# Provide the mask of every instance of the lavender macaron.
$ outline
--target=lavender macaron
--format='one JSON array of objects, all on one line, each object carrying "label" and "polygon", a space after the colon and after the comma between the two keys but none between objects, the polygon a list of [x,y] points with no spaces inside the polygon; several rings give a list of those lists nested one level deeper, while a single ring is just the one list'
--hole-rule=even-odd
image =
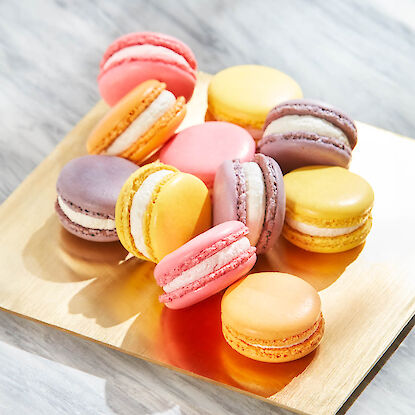
[{"label": "lavender macaron", "polygon": [[69,232],[83,239],[101,242],[114,241],[118,240],[115,223],[115,206],[120,191],[127,178],[139,167],[133,163],[118,157],[89,155],[74,159],[66,164],[59,175],[56,187],[57,191],[57,199],[55,205],[56,212],[61,223]]},{"label": "lavender macaron", "polygon": [[353,150],[357,141],[357,129],[352,119],[342,112],[327,104],[312,100],[300,99],[283,102],[272,109],[268,115],[265,122],[263,136],[258,145],[259,152],[274,158],[279,164],[284,174],[294,169],[308,165],[333,165],[348,168]]},{"label": "lavender macaron", "polygon": [[254,161],[242,163],[238,160],[226,160],[219,168],[215,177],[213,193],[213,221],[215,225],[232,220],[236,220],[245,224],[249,230],[248,238],[259,254],[264,253],[273,246],[282,229],[285,215],[285,193],[282,172],[277,162],[271,158],[261,154],[255,154]]}]

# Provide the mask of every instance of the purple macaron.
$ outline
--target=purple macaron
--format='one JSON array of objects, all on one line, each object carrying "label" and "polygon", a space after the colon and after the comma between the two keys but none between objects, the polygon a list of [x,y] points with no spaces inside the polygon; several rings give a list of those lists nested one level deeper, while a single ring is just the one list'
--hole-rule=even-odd
[{"label": "purple macaron", "polygon": [[277,162],[271,158],[261,154],[255,154],[254,161],[242,163],[238,160],[228,160],[221,165],[216,173],[213,192],[213,221],[214,225],[233,220],[241,221],[249,228],[248,238],[259,254],[263,253],[273,246],[282,229],[285,215],[285,193],[282,172]]},{"label": "purple macaron", "polygon": [[284,174],[294,169],[309,165],[334,165],[348,168],[353,150],[357,141],[357,129],[352,119],[342,112],[327,104],[312,100],[300,99],[283,102],[272,109],[268,115],[264,127],[263,137],[258,144],[258,151],[275,159],[279,164]]},{"label": "purple macaron", "polygon": [[139,167],[133,163],[118,157],[89,155],[74,159],[67,163],[62,170],[59,176],[56,187],[57,191],[57,197],[55,208],[60,222],[69,232],[83,239],[101,242],[114,241],[118,240],[115,223],[115,206],[120,191],[127,178]]}]

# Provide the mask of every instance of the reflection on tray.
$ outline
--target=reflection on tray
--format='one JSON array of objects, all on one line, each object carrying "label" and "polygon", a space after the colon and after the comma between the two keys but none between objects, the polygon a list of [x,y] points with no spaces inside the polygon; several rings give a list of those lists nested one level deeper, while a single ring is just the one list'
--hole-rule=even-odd
[{"label": "reflection on tray", "polygon": [[221,328],[220,309],[221,293],[189,308],[181,310],[172,310],[164,308],[161,321],[162,339],[161,345],[164,349],[166,362],[172,365],[198,374],[245,390],[266,397],[272,395],[280,390],[303,371],[313,359],[314,353],[294,362],[279,364],[274,364],[258,362],[240,355],[228,346],[222,335]]},{"label": "reflection on tray", "polygon": [[[63,230],[53,214],[31,238],[25,247],[24,264],[37,278],[62,283],[87,282],[67,302],[69,313],[81,315],[93,320],[97,326],[104,328],[112,327],[132,319],[132,323],[121,342],[121,348],[131,354],[172,366],[266,397],[273,395],[282,389],[295,377],[304,371],[315,357],[319,350],[294,362],[274,364],[258,362],[238,354],[226,344],[221,331],[220,306],[222,292],[192,307],[181,310],[170,310],[159,303],[158,298],[162,291],[155,282],[153,274],[154,264],[133,258],[126,261],[127,253],[119,242],[101,243],[82,240]],[[260,257],[253,271],[277,271],[287,272],[300,276],[320,290],[329,286],[341,275],[348,265],[356,259],[360,253],[362,246],[344,253],[334,254],[318,254],[304,251],[281,238],[268,254]]]},{"label": "reflection on tray", "polygon": [[335,282],[352,262],[356,260],[363,248],[364,244],[345,252],[327,254],[310,252],[304,250],[290,243],[281,236],[276,244],[266,255],[260,256],[252,272],[257,272],[276,271],[289,273],[300,277],[308,282],[312,285],[319,291],[323,290]]}]

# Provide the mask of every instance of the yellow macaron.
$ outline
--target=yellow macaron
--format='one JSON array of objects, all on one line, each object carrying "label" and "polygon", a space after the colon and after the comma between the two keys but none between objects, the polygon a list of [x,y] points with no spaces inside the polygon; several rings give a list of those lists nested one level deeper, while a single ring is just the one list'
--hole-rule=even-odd
[{"label": "yellow macaron", "polygon": [[298,359],[312,352],[319,344],[324,332],[324,321],[321,311],[321,301],[317,292],[310,284],[299,278],[289,274],[274,272],[251,274],[228,288],[223,297],[221,305],[222,330],[226,341],[234,349],[241,354],[252,359],[267,362],[285,362]]},{"label": "yellow macaron", "polygon": [[139,258],[158,263],[162,258],[188,241],[211,227],[211,204],[208,189],[202,181],[193,175],[180,172],[175,168],[161,163],[152,163],[142,167],[132,174],[123,186],[117,201],[115,213],[116,227],[119,238],[124,247],[132,254]]},{"label": "yellow macaron", "polygon": [[221,71],[213,77],[208,88],[208,107],[205,119],[209,121],[217,120],[230,122],[239,125],[248,130],[255,139],[261,138],[263,126],[267,115],[272,108],[281,102],[292,99],[302,98],[303,94],[298,84],[290,77],[284,73],[273,68],[257,65],[241,65],[231,67]]},{"label": "yellow macaron", "polygon": [[284,180],[286,195],[286,212],[283,236],[293,244],[308,251],[326,253],[342,252],[353,248],[364,242],[371,229],[372,221],[371,211],[374,203],[374,193],[369,183],[361,177],[342,167],[324,166],[309,166],[292,171],[284,176]]}]

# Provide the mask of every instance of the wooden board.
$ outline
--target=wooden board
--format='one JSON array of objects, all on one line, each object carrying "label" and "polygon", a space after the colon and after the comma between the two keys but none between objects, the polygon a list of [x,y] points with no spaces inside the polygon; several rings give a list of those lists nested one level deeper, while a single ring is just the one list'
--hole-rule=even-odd
[{"label": "wooden board", "polygon": [[[89,132],[108,109],[101,101],[85,117],[0,207],[0,308],[48,324],[145,359],[234,388],[298,412],[310,414],[334,414],[364,377],[415,313],[414,199],[413,194],[415,141],[358,122],[359,141],[354,153],[351,169],[365,177],[373,186],[376,198],[373,213],[373,228],[365,245],[345,253],[324,255],[305,252],[280,239],[272,251],[258,260],[255,270],[279,270],[293,273],[309,281],[320,291],[326,323],[326,333],[320,347],[310,356],[295,362],[280,364],[259,363],[240,356],[226,345],[220,331],[220,294],[188,310],[174,311],[165,308],[156,301],[160,291],[153,279],[153,265],[133,259],[124,262],[126,253],[119,243],[103,244],[82,241],[70,235],[60,227],[54,214],[55,183],[62,166],[71,159],[85,153],[85,141]],[[196,92],[183,127],[202,122],[206,106],[206,91],[209,75],[200,73]]]}]

